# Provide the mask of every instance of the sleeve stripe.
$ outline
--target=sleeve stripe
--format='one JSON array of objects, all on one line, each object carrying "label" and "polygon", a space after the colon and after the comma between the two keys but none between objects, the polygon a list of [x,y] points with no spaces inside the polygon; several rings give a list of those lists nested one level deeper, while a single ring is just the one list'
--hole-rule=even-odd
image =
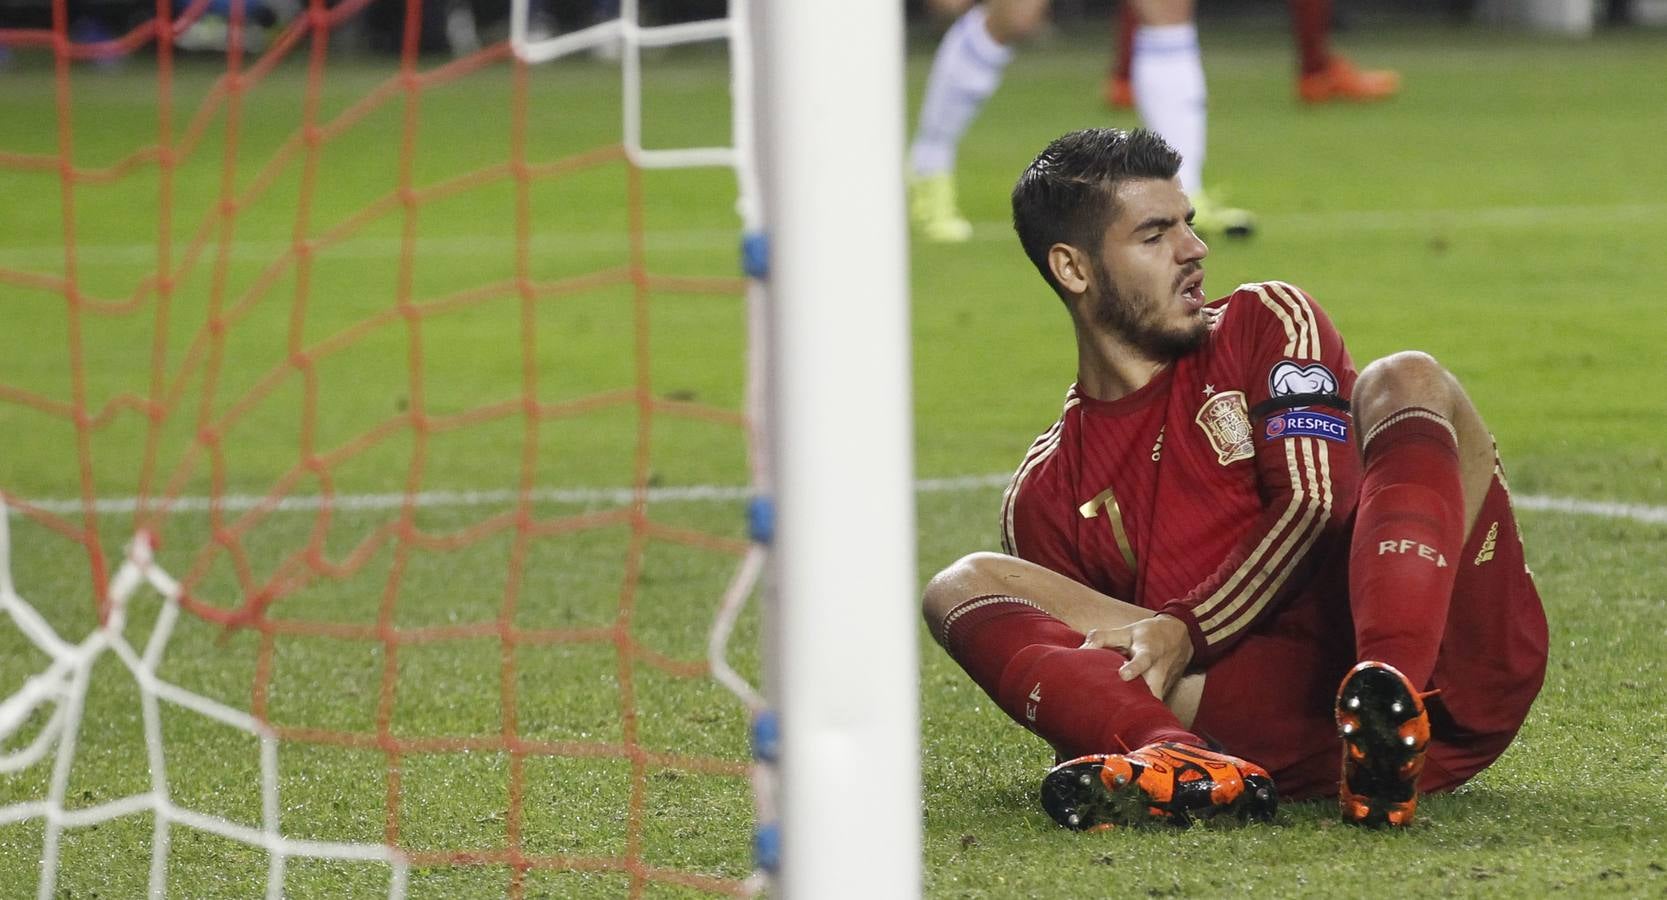
[{"label": "sleeve stripe", "polygon": [[[1322,532],[1331,514],[1333,496],[1330,489],[1329,447],[1322,441],[1304,438],[1288,442],[1287,459],[1294,466],[1296,461],[1296,444],[1301,444],[1302,481],[1292,480],[1297,486],[1281,523],[1298,507],[1302,508],[1300,525],[1286,533],[1279,527],[1270,532],[1269,540],[1283,532],[1286,537],[1274,554],[1262,556],[1268,540],[1238,570],[1233,581],[1209,600],[1211,612],[1197,619],[1208,643],[1213,644],[1237,632],[1239,628],[1229,626],[1251,622],[1281,589]],[[1247,572],[1252,576],[1239,587],[1238,583]]]},{"label": "sleeve stripe", "polygon": [[1231,636],[1253,621],[1282,588],[1298,565],[1306,556],[1323,531],[1323,525],[1330,517],[1333,505],[1333,498],[1330,488],[1329,445],[1324,441],[1303,438],[1305,443],[1313,444],[1319,455],[1319,494],[1318,515],[1312,527],[1306,530],[1298,547],[1286,557],[1276,576],[1262,586],[1254,601],[1242,614],[1230,619],[1214,630],[1206,633],[1206,642],[1212,644]]},{"label": "sleeve stripe", "polygon": [[1263,305],[1275,314],[1283,324],[1287,339],[1283,352],[1287,356],[1295,356],[1297,346],[1297,336],[1295,324],[1286,310],[1275,300],[1270,296],[1262,285],[1255,285],[1250,288],[1257,294]]},{"label": "sleeve stripe", "polygon": [[[1320,505],[1311,493],[1305,491],[1292,497],[1291,506],[1302,508],[1299,526],[1285,533],[1284,539],[1275,552],[1261,559],[1247,560],[1240,572],[1249,572],[1250,576],[1234,593],[1223,598],[1226,602],[1217,604],[1216,611],[1199,624],[1207,643],[1213,644],[1239,631],[1233,624],[1247,624],[1283,586],[1292,570],[1321,531]],[[1301,443],[1309,443],[1312,439],[1301,439]]]},{"label": "sleeve stripe", "polygon": [[[1005,490],[1002,503],[1002,542],[1003,552],[1012,556],[1018,556],[1014,519],[1018,495],[1023,483],[1033,469],[1050,457],[1059,446],[1065,422],[1065,416],[1063,412],[1061,418],[1035,441]],[[1066,413],[1081,402],[1074,395],[1069,395],[1064,409]]]},{"label": "sleeve stripe", "polygon": [[1301,290],[1290,284],[1278,281],[1269,283],[1277,293],[1282,294],[1291,306],[1294,313],[1302,319],[1304,329],[1308,337],[1308,358],[1317,360],[1321,359],[1320,330],[1314,314],[1312,304]]},{"label": "sleeve stripe", "polygon": [[[1310,513],[1305,504],[1306,492],[1304,483],[1298,469],[1297,445],[1308,438],[1285,441],[1287,462],[1293,493],[1280,518],[1238,568],[1216,592],[1197,606],[1192,612],[1201,630],[1207,632],[1224,616],[1231,613],[1233,606],[1223,609],[1238,592],[1245,579],[1265,570],[1264,560],[1282,535],[1286,535],[1293,518],[1300,513]],[[1305,520],[1296,530],[1302,531],[1308,524]],[[1282,546],[1274,555],[1282,555],[1286,548]]]},{"label": "sleeve stripe", "polygon": [[1321,355],[1318,325],[1313,314],[1311,305],[1300,291],[1291,285],[1280,282],[1268,282],[1249,286],[1258,296],[1262,303],[1280,319],[1288,338],[1283,353],[1291,358],[1319,360]]}]

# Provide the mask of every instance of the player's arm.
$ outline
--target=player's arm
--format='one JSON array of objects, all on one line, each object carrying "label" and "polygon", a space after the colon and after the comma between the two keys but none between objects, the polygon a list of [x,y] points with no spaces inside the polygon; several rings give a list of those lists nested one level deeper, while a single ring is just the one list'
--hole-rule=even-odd
[{"label": "player's arm", "polygon": [[1340,335],[1321,309],[1307,295],[1292,286],[1273,282],[1244,288],[1232,301],[1241,320],[1235,324],[1237,358],[1248,378],[1256,472],[1263,506],[1256,524],[1207,579],[1190,592],[1165,604],[1160,611],[1185,626],[1191,649],[1191,664],[1209,664],[1278,608],[1306,580],[1320,555],[1346,545],[1346,526],[1359,477],[1347,400],[1356,377]]}]

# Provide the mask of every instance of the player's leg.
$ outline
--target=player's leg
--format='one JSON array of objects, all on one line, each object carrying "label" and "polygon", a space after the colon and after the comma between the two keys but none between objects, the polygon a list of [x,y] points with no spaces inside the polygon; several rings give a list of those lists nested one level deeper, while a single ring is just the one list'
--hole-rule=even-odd
[{"label": "player's leg", "polygon": [[1134,33],[1139,23],[1132,2],[1122,2],[1111,20],[1112,42],[1112,55],[1106,80],[1103,89],[1103,98],[1107,106],[1113,109],[1134,109],[1134,101],[1131,76]]},{"label": "player's leg", "polygon": [[1430,728],[1420,694],[1430,685],[1446,628],[1466,533],[1475,521],[1494,475],[1493,443],[1480,415],[1454,376],[1426,353],[1404,352],[1376,361],[1359,374],[1352,400],[1363,466],[1350,558],[1350,604],[1355,623],[1356,651],[1362,662],[1344,681],[1338,693],[1337,719],[1345,741],[1344,777],[1340,790],[1345,818],[1372,823],[1406,824],[1413,814]]},{"label": "player's leg", "polygon": [[1274,785],[1265,770],[1248,762],[1204,749],[1205,742],[1190,731],[1139,679],[1124,681],[1118,671],[1126,659],[1114,650],[1083,647],[1085,631],[1124,625],[1150,615],[1149,611],[1115,601],[1064,577],[1021,560],[990,554],[973,554],[948,568],[927,585],[922,608],[935,639],[1012,719],[1050,742],[1065,761],[1044,777],[1042,805],[1058,823],[1076,829],[1155,817],[1183,823],[1224,812],[1247,818],[1269,818],[1276,803]]},{"label": "player's leg", "polygon": [[990,95],[996,90],[1013,52],[1012,45],[1032,33],[1047,14],[1049,0],[985,0],[964,12],[943,36],[933,61],[910,154],[910,218],[925,239],[955,243],[970,238],[971,226],[959,211],[955,193],[954,171],[959,142]]},{"label": "player's leg", "polygon": [[1329,34],[1332,22],[1332,0],[1287,0],[1293,36],[1298,53],[1300,75],[1305,76],[1322,72],[1330,61],[1329,44]]},{"label": "player's leg", "polygon": [[1298,51],[1300,66],[1298,93],[1303,100],[1314,103],[1336,100],[1369,101],[1391,97],[1398,91],[1400,79],[1398,72],[1384,70],[1358,70],[1346,58],[1331,53],[1329,45],[1332,22],[1332,0],[1289,0],[1292,29]]},{"label": "player's leg", "polygon": [[1180,153],[1182,159],[1178,176],[1195,209],[1194,227],[1201,235],[1244,237],[1254,230],[1254,219],[1248,212],[1215,205],[1204,191],[1203,176],[1207,140],[1207,91],[1192,0],[1128,0],[1139,22],[1132,41],[1131,84],[1135,106],[1147,128],[1158,133]]},{"label": "player's leg", "polygon": [[[1153,611],[1112,598],[1053,571],[1018,558],[995,553],[970,553],[936,575],[923,593],[923,615],[934,638],[949,650],[948,625],[959,627],[973,605],[991,606],[996,598],[1010,598],[1063,624],[1076,635],[1076,648],[1090,632],[1120,628],[1153,616]],[[1189,725],[1196,714],[1206,675],[1197,671],[1180,678],[1163,701],[1183,727]]]},{"label": "player's leg", "polygon": [[1492,438],[1478,411],[1454,376],[1427,354],[1409,350],[1371,363],[1357,378],[1352,402],[1363,467],[1351,555],[1350,589],[1360,657],[1393,663],[1419,690],[1428,685],[1435,663],[1464,543],[1493,481],[1495,460]]},{"label": "player's leg", "polygon": [[1146,127],[1159,134],[1178,151],[1182,159],[1178,175],[1183,189],[1191,196],[1202,190],[1202,176],[1206,147],[1206,87],[1192,0],[1128,0],[1139,22],[1132,39],[1131,82],[1135,105]]}]

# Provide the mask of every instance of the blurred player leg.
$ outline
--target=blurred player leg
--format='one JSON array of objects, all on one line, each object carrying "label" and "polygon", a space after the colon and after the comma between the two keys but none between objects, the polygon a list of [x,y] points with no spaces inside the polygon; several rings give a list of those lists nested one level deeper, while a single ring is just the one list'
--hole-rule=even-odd
[{"label": "blurred player leg", "polygon": [[916,134],[910,150],[910,217],[920,234],[931,241],[960,242],[971,237],[971,226],[959,211],[955,190],[954,172],[959,142],[990,95],[996,90],[1013,52],[1011,45],[1033,31],[1046,12],[1049,0],[988,0],[966,11],[945,34],[935,55],[922,104]]},{"label": "blurred player leg", "polygon": [[1111,22],[1112,40],[1112,57],[1107,77],[1103,89],[1103,98],[1107,106],[1113,109],[1134,109],[1134,103],[1131,73],[1133,54],[1133,38],[1138,22],[1132,2],[1125,2],[1120,4]]},{"label": "blurred player leg", "polygon": [[1254,219],[1248,212],[1216,205],[1203,190],[1207,124],[1207,93],[1192,0],[1130,0],[1141,23],[1134,32],[1131,78],[1135,104],[1146,127],[1162,135],[1182,156],[1179,180],[1195,206],[1194,229],[1203,235],[1248,236],[1254,229]]},{"label": "blurred player leg", "polygon": [[1397,72],[1386,70],[1358,70],[1346,58],[1331,53],[1329,47],[1332,18],[1332,0],[1289,0],[1292,28],[1300,59],[1298,94],[1305,102],[1316,103],[1334,100],[1373,101],[1393,96],[1399,89],[1400,77]]},{"label": "blurred player leg", "polygon": [[1190,196],[1202,189],[1206,128],[1206,85],[1191,0],[1131,0],[1140,22],[1135,31],[1132,44],[1131,79],[1135,103],[1145,126],[1163,136],[1182,156],[1179,176],[1182,187]]},{"label": "blurred player leg", "polygon": [[[1399,73],[1387,70],[1357,70],[1346,58],[1331,54],[1332,0],[1289,0],[1288,8],[1299,61],[1298,95],[1304,100],[1315,103],[1336,100],[1370,101],[1386,98],[1399,92]],[[1105,103],[1112,109],[1128,109],[1134,106],[1131,82],[1132,36],[1137,24],[1132,3],[1124,3],[1112,23],[1113,45],[1111,65],[1103,89]]]}]

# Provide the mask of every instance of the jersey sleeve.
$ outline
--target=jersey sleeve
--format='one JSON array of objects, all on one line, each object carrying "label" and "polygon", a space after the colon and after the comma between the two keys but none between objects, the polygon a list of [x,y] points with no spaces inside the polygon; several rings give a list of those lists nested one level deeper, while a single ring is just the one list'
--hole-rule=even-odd
[{"label": "jersey sleeve", "polygon": [[1076,545],[1075,522],[1069,517],[1076,512],[1070,499],[1055,487],[1046,466],[1051,450],[1047,449],[1048,434],[1044,434],[1010,482],[1002,503],[1002,548],[1004,553],[1042,566],[1084,584],[1089,583]]},{"label": "jersey sleeve", "polygon": [[1235,369],[1247,386],[1257,483],[1262,509],[1255,524],[1209,577],[1186,595],[1165,604],[1160,610],[1188,625],[1196,663],[1206,664],[1216,659],[1302,587],[1324,553],[1345,552],[1359,474],[1349,402],[1356,374],[1340,334],[1317,304],[1301,290],[1287,284],[1273,282],[1243,287],[1231,300],[1230,319],[1224,319],[1222,337],[1229,341]]}]

